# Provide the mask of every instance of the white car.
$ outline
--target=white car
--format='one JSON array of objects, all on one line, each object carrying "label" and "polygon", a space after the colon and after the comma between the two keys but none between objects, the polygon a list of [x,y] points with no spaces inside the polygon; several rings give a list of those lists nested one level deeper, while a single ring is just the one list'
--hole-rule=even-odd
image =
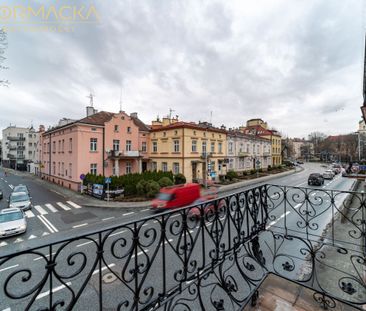
[{"label": "white car", "polygon": [[7,208],[9,209],[5,209],[0,212],[0,238],[19,234],[24,233],[27,229],[27,221],[23,211],[18,208]]},{"label": "white car", "polygon": [[332,170],[326,170],[323,174],[323,178],[326,179],[332,179],[334,178],[334,174]]}]

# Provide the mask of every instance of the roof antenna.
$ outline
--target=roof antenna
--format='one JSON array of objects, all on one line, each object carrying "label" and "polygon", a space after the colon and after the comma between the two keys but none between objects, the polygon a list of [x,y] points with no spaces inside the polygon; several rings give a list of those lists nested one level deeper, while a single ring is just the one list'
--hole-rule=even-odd
[{"label": "roof antenna", "polygon": [[122,79],[120,90],[120,103],[119,101],[120,109],[120,114],[122,111],[122,93],[123,85],[123,81]]},{"label": "roof antenna", "polygon": [[85,96],[90,99],[90,106],[93,107],[93,103],[94,105],[93,100],[94,96],[90,91],[90,95],[89,96]]},{"label": "roof antenna", "polygon": [[171,123],[172,113],[172,112],[176,111],[170,108],[169,109],[169,123]]}]

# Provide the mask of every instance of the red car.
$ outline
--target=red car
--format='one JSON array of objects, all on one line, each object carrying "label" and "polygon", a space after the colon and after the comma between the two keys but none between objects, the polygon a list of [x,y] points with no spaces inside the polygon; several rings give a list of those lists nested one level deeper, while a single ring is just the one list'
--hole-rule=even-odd
[{"label": "red car", "polygon": [[176,208],[181,207],[192,204],[195,201],[201,196],[200,191],[200,185],[193,183],[191,184],[178,185],[169,187],[162,188],[156,198],[152,202],[152,209],[157,211],[161,211]]}]

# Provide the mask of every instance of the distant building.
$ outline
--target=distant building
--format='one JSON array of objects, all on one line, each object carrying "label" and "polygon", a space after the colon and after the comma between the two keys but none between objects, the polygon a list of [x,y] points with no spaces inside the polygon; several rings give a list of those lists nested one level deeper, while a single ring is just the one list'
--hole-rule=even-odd
[{"label": "distant building", "polygon": [[33,127],[26,128],[24,127],[17,127],[11,125],[2,131],[3,140],[2,138],[2,165],[5,167],[21,170],[28,170],[35,174],[35,168],[33,164],[38,163],[38,156],[37,151],[39,140],[39,135]]},{"label": "distant building", "polygon": [[150,136],[150,148],[149,155],[151,160],[152,170],[172,171],[174,174],[181,173],[186,177],[187,182],[197,182],[204,183],[205,180],[218,180],[219,176],[226,174],[227,168],[225,161],[227,148],[226,145],[226,131],[224,127],[217,128],[206,122],[198,122],[200,123],[178,121],[178,118],[171,118],[167,117],[160,120],[152,121]]},{"label": "distant building", "polygon": [[68,122],[61,122],[59,126],[50,129],[41,133],[40,146],[40,157],[42,164],[41,174],[42,178],[74,190],[78,190],[81,183],[80,175],[89,173],[97,175],[114,176],[141,172],[149,169],[147,156],[149,128],[138,118],[136,113],[129,115],[124,112],[115,113],[103,111],[98,112],[92,107],[87,107],[87,116],[79,120]]},{"label": "distant building", "polygon": [[227,136],[227,147],[228,169],[236,171],[245,171],[253,169],[259,169],[261,168],[266,169],[270,166],[272,166],[271,147],[271,141],[268,139],[260,137],[255,135],[251,135],[245,134],[238,130],[229,130]]},{"label": "distant building", "polygon": [[272,162],[273,166],[277,166],[282,164],[282,155],[281,138],[281,134],[277,131],[272,129],[272,130],[268,129],[268,124],[261,119],[257,118],[255,119],[251,119],[247,121],[246,126],[240,127],[241,131],[246,134],[253,135],[269,139],[271,141],[272,147],[271,153],[272,157]]}]

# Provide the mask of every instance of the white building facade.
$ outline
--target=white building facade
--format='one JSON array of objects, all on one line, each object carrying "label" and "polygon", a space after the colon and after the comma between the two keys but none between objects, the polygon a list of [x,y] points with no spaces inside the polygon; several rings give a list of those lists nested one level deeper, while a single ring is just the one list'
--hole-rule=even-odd
[{"label": "white building facade", "polygon": [[271,141],[267,139],[252,135],[243,134],[242,132],[238,131],[229,131],[227,138],[227,151],[228,165],[227,163],[228,170],[232,170],[237,172],[246,171],[254,169],[266,169],[270,166],[272,166]]},{"label": "white building facade", "polygon": [[33,173],[37,173],[38,169],[38,153],[39,135],[37,131],[32,127],[28,128],[12,126],[10,126],[2,131],[2,165],[9,168],[21,170],[27,170]]}]

